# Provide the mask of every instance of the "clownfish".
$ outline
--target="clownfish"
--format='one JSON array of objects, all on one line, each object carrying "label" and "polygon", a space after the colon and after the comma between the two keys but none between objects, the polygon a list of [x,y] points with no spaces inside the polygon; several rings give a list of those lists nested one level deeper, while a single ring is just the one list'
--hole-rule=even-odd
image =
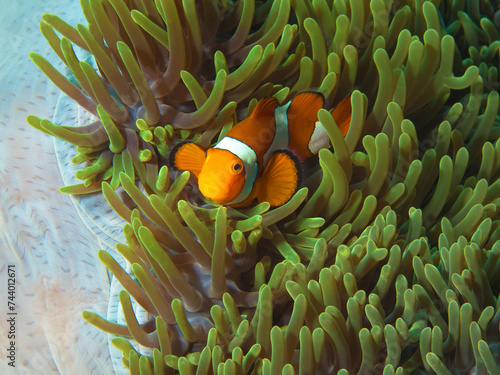
[{"label": "clownfish", "polygon": [[[206,150],[191,142],[181,143],[175,146],[169,156],[171,165],[179,170],[187,170],[197,177],[200,192],[208,199],[216,203],[229,206],[245,206],[251,204],[256,198],[258,202],[269,202],[271,206],[279,206],[287,202],[299,188],[301,172],[299,163],[318,153],[320,149],[329,147],[329,138],[318,118],[318,112],[324,105],[324,97],[318,92],[304,92],[297,95],[289,102],[281,106],[275,97],[262,98],[257,104],[251,115],[237,124],[213,147]],[[331,112],[343,136],[347,134],[351,118],[351,103],[349,95]]]}]

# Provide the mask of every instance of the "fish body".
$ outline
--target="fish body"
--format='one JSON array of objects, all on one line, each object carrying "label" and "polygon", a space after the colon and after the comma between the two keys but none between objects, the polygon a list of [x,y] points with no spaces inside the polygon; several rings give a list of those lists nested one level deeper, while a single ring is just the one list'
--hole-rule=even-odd
[{"label": "fish body", "polygon": [[[250,204],[256,199],[260,202],[269,202],[271,206],[278,206],[287,202],[296,191],[300,183],[300,163],[319,152],[321,148],[329,147],[329,137],[317,117],[317,113],[324,105],[324,97],[318,92],[304,92],[296,96],[286,104],[280,106],[276,98],[271,97],[260,100],[250,116],[237,124],[212,148],[205,150],[193,143],[183,143],[176,146],[170,154],[171,165],[180,170],[188,170],[197,177],[200,191],[208,199],[216,203],[232,206],[245,206]],[[344,136],[349,128],[351,112],[349,96],[335,108],[332,114]]]}]

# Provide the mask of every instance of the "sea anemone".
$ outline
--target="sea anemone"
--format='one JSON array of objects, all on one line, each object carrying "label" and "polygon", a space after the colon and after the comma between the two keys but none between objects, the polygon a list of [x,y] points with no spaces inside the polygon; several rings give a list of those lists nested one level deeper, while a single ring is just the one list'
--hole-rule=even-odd
[{"label": "sea anemone", "polygon": [[[493,7],[485,3],[441,1],[282,1],[252,2],[82,0],[82,7],[89,26],[71,27],[54,15],[44,15],[41,31],[71,72],[67,78],[35,53],[30,57],[60,89],[99,119],[86,127],[69,128],[29,115],[28,122],[36,128],[76,145],[75,163],[87,163],[75,176],[85,182],[61,188],[64,193],[79,194],[101,191],[112,209],[127,222],[122,229],[126,241],[115,246],[120,256],[101,250],[97,256],[124,288],[119,294],[124,325],[85,310],[82,317],[102,330],[117,336],[110,340],[123,354],[122,361],[132,374],[224,374],[307,374],[318,373],[357,374],[458,373],[498,374],[500,306],[499,181],[500,167],[498,69],[499,36]],[[351,98],[351,128],[344,139],[326,108],[317,112],[333,147],[321,150],[300,190],[285,204],[272,210],[267,202],[243,209],[208,205],[188,173],[169,170],[165,159],[173,145],[188,139],[204,147],[215,144],[236,123],[250,112],[259,98],[274,95],[282,104],[303,90],[320,90],[330,109],[349,94]],[[97,65],[78,59],[74,45],[91,53]],[[147,319],[136,319],[141,308]]]}]

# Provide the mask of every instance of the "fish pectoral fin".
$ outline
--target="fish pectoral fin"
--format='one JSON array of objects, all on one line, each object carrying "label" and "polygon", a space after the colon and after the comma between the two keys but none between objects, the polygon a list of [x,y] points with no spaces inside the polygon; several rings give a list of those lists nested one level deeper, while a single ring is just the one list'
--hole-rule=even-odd
[{"label": "fish pectoral fin", "polygon": [[204,149],[199,146],[191,142],[185,142],[177,145],[173,148],[169,156],[170,164],[179,170],[186,170],[194,174],[198,178],[200,172],[205,161],[206,153]]},{"label": "fish pectoral fin", "polygon": [[298,159],[290,151],[278,151],[273,154],[264,170],[263,174],[257,182],[257,198],[259,202],[269,202],[271,206],[279,206],[287,202],[293,195],[296,191],[300,183],[300,169]]}]

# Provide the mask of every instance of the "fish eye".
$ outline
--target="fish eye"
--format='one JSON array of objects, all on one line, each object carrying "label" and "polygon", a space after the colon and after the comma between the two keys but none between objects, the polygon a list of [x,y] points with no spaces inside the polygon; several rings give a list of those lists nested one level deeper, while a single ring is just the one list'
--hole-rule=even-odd
[{"label": "fish eye", "polygon": [[234,174],[239,174],[242,170],[242,165],[240,163],[236,162],[232,164],[231,169]]}]

